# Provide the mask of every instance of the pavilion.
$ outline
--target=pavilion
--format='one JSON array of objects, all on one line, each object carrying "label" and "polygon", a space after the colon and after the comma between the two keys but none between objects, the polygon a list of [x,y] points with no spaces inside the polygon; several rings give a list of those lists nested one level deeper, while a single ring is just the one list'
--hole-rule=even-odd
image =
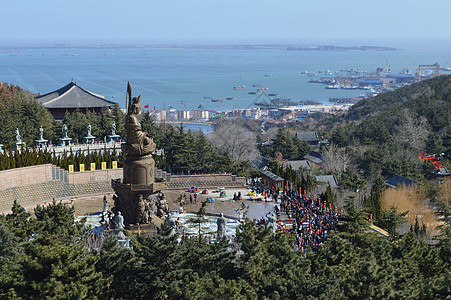
[{"label": "pavilion", "polygon": [[48,109],[55,119],[56,120],[62,120],[67,110],[70,114],[71,113],[78,109],[83,113],[85,113],[89,110],[99,114],[103,107],[112,108],[116,103],[112,101],[106,100],[104,96],[96,94],[84,89],[76,84],[76,82],[70,82],[69,84],[55,91],[42,95],[36,97],[36,100],[43,105],[46,109]]}]

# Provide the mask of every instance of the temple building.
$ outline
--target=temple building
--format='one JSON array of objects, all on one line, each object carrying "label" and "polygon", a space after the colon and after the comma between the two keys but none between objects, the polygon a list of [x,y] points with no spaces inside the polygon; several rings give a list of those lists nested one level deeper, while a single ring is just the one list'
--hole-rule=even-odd
[{"label": "temple building", "polygon": [[50,112],[56,120],[62,120],[66,112],[67,111],[71,113],[78,109],[83,113],[90,111],[95,111],[98,115],[104,107],[112,108],[116,103],[112,101],[106,100],[104,96],[93,93],[82,88],[74,82],[70,82],[69,84],[55,91],[42,95],[36,97],[36,100],[49,110]]}]

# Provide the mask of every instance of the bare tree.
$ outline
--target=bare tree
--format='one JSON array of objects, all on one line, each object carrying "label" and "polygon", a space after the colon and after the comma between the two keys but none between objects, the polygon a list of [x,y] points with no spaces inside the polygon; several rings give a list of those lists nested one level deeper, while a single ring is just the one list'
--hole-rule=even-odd
[{"label": "bare tree", "polygon": [[321,166],[325,171],[337,171],[340,173],[344,172],[347,168],[352,167],[352,158],[349,154],[342,150],[337,149],[332,143],[327,150],[323,154],[324,161]]},{"label": "bare tree", "polygon": [[394,141],[405,147],[411,147],[418,150],[423,149],[425,145],[425,141],[429,133],[427,120],[424,117],[418,116],[411,112],[406,108],[401,113],[399,117],[399,125],[395,127],[395,129],[392,137]]},{"label": "bare tree", "polygon": [[249,161],[251,162],[259,159],[260,155],[256,143],[256,133],[252,131],[246,126],[238,122],[226,122],[221,124],[216,128],[214,133],[208,137],[214,146],[229,155],[231,155],[234,160],[239,161]]}]

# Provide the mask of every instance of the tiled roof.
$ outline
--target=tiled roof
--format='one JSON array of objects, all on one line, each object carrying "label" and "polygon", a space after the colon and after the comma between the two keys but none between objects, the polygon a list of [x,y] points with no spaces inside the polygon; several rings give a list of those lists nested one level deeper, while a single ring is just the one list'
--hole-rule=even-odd
[{"label": "tiled roof", "polygon": [[304,168],[310,171],[312,168],[308,160],[294,160],[292,161],[288,161],[288,162],[291,166],[293,170],[301,170],[299,169]]},{"label": "tiled roof", "polygon": [[296,136],[303,141],[308,142],[321,141],[321,140],[318,136],[316,132],[312,131],[308,132],[296,132]]},{"label": "tiled roof", "polygon": [[321,153],[320,153],[316,151],[313,151],[308,154],[304,156],[304,159],[311,161],[317,164],[321,164],[322,163],[324,159]]},{"label": "tiled roof", "polygon": [[386,185],[391,187],[395,188],[400,185],[403,185],[407,187],[411,186],[417,183],[417,182],[408,178],[397,175],[394,175],[386,181],[385,182]]},{"label": "tiled roof", "polygon": [[335,176],[336,175],[323,175],[321,176],[315,176],[318,182],[329,183],[329,184],[331,188],[335,188],[338,187],[338,182]]},{"label": "tiled roof", "polygon": [[113,106],[115,102],[107,100],[102,96],[91,92],[84,89],[80,87],[73,82],[72,82],[67,85],[55,91],[46,94],[41,96],[35,97],[37,101],[47,108],[91,108],[109,106]]},{"label": "tiled roof", "polygon": [[284,179],[276,175],[269,171],[265,170],[259,172],[261,172],[261,173],[270,178],[273,180],[278,181],[283,181]]}]

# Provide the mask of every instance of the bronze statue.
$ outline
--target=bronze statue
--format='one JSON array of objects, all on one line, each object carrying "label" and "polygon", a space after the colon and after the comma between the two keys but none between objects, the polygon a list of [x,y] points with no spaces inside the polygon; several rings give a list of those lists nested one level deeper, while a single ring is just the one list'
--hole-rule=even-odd
[{"label": "bronze statue", "polygon": [[[154,218],[162,218],[169,210],[164,195],[160,191],[166,186],[165,181],[161,179],[155,180],[155,162],[152,157],[152,152],[154,152],[156,147],[150,135],[143,131],[139,121],[138,117],[141,112],[141,96],[132,98],[131,87],[129,82],[127,89],[128,109],[125,122],[126,138],[126,143],[121,144],[122,150],[127,155],[123,161],[123,176],[122,181],[112,180],[112,185],[116,193],[113,197],[114,201],[113,213],[122,212],[125,225],[136,224],[136,223],[145,224],[153,222]],[[113,123],[112,134],[116,128]]]},{"label": "bronze statue", "polygon": [[126,116],[126,122],[125,127],[127,135],[127,140],[123,150],[128,154],[133,155],[141,155],[141,156],[150,154],[155,151],[156,147],[149,134],[143,131],[137,117],[141,112],[141,95],[132,98],[131,93],[131,87],[129,83],[127,89],[129,101],[129,105],[128,112]]}]

